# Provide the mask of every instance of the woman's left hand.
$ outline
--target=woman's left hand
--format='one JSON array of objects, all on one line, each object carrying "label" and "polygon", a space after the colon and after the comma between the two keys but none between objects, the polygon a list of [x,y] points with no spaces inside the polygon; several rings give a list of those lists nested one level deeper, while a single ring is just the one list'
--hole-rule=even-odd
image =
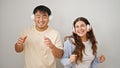
[{"label": "woman's left hand", "polygon": [[98,58],[101,63],[105,61],[105,56],[104,55],[100,55]]}]

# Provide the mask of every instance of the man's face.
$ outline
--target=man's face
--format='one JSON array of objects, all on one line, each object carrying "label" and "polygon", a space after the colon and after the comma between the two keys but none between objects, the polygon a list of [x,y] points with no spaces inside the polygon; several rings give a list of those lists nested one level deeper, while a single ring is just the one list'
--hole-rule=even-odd
[{"label": "man's face", "polygon": [[35,24],[37,30],[46,30],[48,26],[49,18],[48,14],[40,11],[37,11],[35,14],[34,18]]}]

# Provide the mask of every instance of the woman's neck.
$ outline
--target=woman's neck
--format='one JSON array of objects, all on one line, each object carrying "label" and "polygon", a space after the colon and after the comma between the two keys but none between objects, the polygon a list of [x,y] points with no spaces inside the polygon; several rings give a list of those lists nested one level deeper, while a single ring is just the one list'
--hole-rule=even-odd
[{"label": "woman's neck", "polygon": [[86,35],[82,37],[81,38],[82,42],[86,42],[88,39]]}]

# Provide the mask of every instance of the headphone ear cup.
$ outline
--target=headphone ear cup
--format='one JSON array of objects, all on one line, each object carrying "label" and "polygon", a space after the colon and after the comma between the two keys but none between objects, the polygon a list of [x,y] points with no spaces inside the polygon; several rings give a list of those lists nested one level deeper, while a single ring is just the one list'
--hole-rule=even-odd
[{"label": "headphone ear cup", "polygon": [[32,14],[31,17],[32,20],[34,20],[34,14]]},{"label": "headphone ear cup", "polygon": [[53,17],[51,14],[49,17],[49,21],[51,21]]},{"label": "headphone ear cup", "polygon": [[75,30],[73,26],[72,31],[74,34],[75,32]]},{"label": "headphone ear cup", "polygon": [[87,25],[87,29],[88,33],[92,28],[91,25]]}]

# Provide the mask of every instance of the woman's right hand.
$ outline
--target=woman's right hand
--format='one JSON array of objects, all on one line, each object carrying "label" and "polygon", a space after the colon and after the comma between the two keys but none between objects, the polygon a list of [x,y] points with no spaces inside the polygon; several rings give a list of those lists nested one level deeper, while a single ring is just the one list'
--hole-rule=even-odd
[{"label": "woman's right hand", "polygon": [[76,58],[77,55],[73,54],[69,57],[71,58],[69,59],[71,63],[75,62]]}]

